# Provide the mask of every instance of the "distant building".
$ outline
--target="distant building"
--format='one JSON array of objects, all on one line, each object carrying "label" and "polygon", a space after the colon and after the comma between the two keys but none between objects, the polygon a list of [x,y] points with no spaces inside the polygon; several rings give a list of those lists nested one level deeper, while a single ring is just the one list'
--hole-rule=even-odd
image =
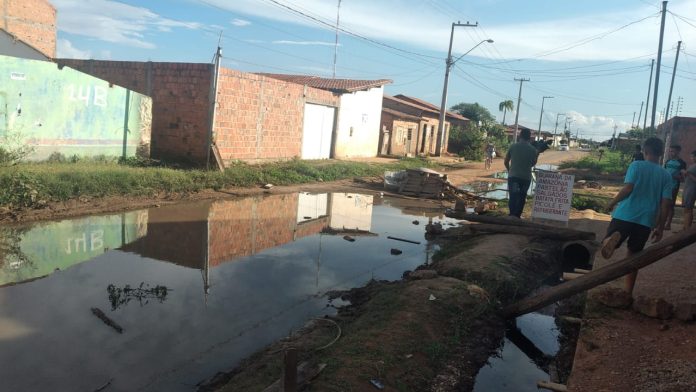
[{"label": "distant building", "polygon": [[[402,95],[396,96],[391,96],[384,94],[383,102],[380,143],[380,155],[414,156],[419,155],[427,156],[437,154],[437,136],[440,112],[439,107],[419,99]],[[456,113],[447,112],[444,127],[444,143],[441,150],[447,151],[449,134],[452,121],[465,128],[470,120]]]}]

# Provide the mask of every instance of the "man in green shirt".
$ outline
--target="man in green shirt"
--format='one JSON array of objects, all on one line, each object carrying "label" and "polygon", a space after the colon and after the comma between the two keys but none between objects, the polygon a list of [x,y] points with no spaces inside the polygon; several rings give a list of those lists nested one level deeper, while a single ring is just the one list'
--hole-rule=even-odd
[{"label": "man in green shirt", "polygon": [[505,166],[508,171],[509,212],[509,216],[514,216],[520,218],[526,202],[526,198],[532,177],[532,168],[537,162],[538,153],[536,148],[530,144],[531,135],[529,129],[522,129],[519,135],[520,140],[516,143],[510,146],[504,161]]}]

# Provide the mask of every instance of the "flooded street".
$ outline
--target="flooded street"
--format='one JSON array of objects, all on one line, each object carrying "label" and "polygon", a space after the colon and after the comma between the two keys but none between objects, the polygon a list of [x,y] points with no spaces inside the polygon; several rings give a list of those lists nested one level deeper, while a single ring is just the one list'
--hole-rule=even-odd
[{"label": "flooded street", "polygon": [[[341,193],[308,194],[302,193],[229,200],[205,201],[110,215],[0,228],[0,354],[3,391],[60,390],[92,391],[108,384],[108,391],[193,391],[196,383],[222,370],[228,370],[244,358],[302,326],[309,319],[335,312],[325,293],[362,286],[371,279],[399,280],[404,272],[427,262],[436,249],[423,238],[428,219],[450,223],[434,205],[378,196]],[[124,329],[122,335],[93,314],[90,308],[97,308]],[[392,240],[387,235],[420,242],[416,244]],[[403,254],[391,255],[391,248],[402,250]]]}]

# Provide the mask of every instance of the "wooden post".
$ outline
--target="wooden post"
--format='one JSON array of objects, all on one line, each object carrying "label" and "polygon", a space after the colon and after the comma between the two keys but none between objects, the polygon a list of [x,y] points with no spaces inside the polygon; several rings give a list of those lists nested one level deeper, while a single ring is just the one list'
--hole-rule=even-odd
[{"label": "wooden post", "polygon": [[282,392],[297,392],[297,350],[293,347],[289,347],[284,352],[283,376],[282,379]]},{"label": "wooden post", "polygon": [[541,380],[537,382],[537,387],[540,388],[550,390],[556,392],[564,392],[568,391],[567,387],[565,385],[546,381]]},{"label": "wooden post", "polygon": [[618,278],[651,264],[679,250],[696,242],[696,226],[690,229],[669,237],[654,245],[634,255],[592,271],[572,280],[551,288],[536,296],[524,299],[503,309],[503,317],[512,318],[540,309],[549,304],[595,287],[602,284]]}]

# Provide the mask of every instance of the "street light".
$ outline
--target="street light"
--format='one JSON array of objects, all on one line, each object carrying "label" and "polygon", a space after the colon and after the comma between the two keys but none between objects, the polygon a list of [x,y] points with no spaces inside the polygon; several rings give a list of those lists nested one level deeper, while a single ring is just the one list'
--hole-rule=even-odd
[{"label": "street light", "polygon": [[551,96],[543,96],[542,101],[541,110],[540,114],[539,125],[537,134],[537,138],[538,140],[541,135],[541,131],[542,119],[544,108],[544,103],[545,99],[549,98],[550,99],[555,97]]},{"label": "street light", "polygon": [[447,95],[449,75],[451,67],[458,61],[483,43],[493,43],[493,39],[485,39],[480,42],[453,61],[451,54],[451,41],[450,43],[450,47],[446,61],[446,68],[442,98],[439,119],[436,148],[436,155],[441,155],[441,150],[445,141],[444,122],[445,124],[446,113]]}]

